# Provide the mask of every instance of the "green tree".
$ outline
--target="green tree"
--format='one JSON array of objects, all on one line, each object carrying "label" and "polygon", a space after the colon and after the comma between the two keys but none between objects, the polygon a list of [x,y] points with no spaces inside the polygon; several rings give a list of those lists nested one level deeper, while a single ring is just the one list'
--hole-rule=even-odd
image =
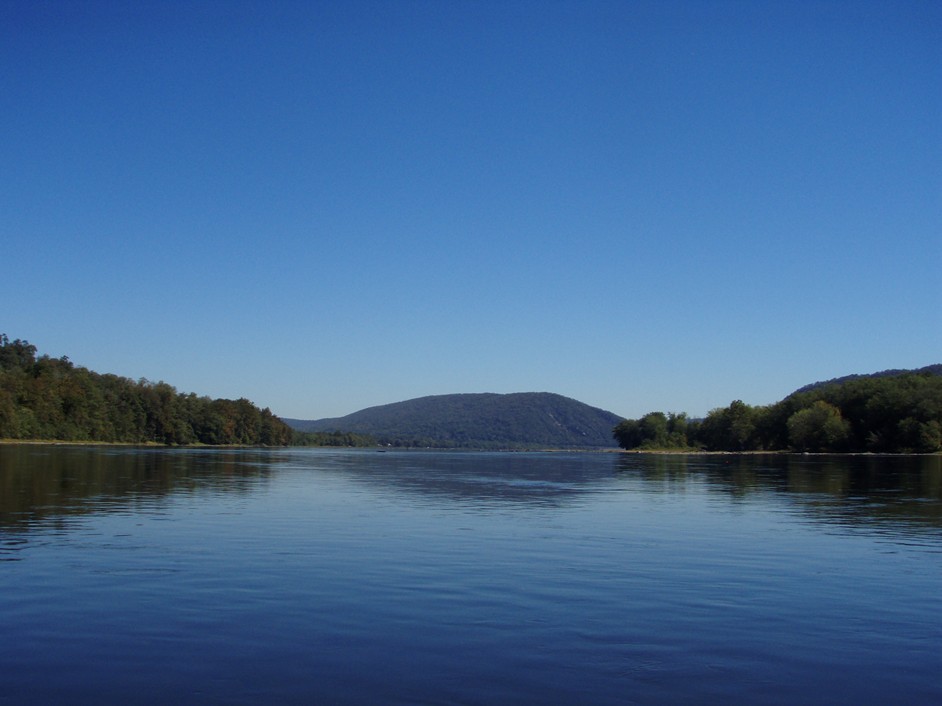
[{"label": "green tree", "polygon": [[838,408],[822,400],[818,400],[812,406],[796,412],[788,419],[787,424],[790,444],[795,450],[819,452],[844,450],[850,432],[849,425],[842,417]]},{"label": "green tree", "polygon": [[755,408],[751,407],[740,400],[735,400],[726,408],[717,408],[708,413],[707,417],[700,426],[699,433],[699,440],[708,450],[742,451],[754,449],[758,447],[756,436],[756,423],[758,414]]},{"label": "green tree", "polygon": [[927,422],[923,422],[913,417],[908,417],[899,422],[897,436],[900,450],[905,452],[918,453],[932,453],[942,450],[942,423],[936,420],[931,420]]},{"label": "green tree", "polygon": [[17,339],[11,342],[6,334],[0,334],[0,370],[20,369],[24,370],[32,366],[35,362],[36,346],[29,344],[28,341]]},{"label": "green tree", "polygon": [[284,445],[291,440],[291,429],[268,410],[260,410],[247,400],[212,400],[178,392],[166,382],[152,383],[144,379],[137,382],[113,375],[102,375],[74,365],[66,358],[36,357],[36,347],[18,339],[11,342],[5,334],[0,334],[0,438],[148,442],[156,441],[164,444],[215,443]]},{"label": "green tree", "polygon": [[672,413],[668,415],[662,412],[651,412],[636,420],[623,420],[613,430],[613,436],[621,447],[627,449],[641,448],[650,449],[686,448],[688,444],[687,435],[687,417],[685,413],[676,414]]},{"label": "green tree", "polygon": [[640,421],[641,432],[643,440],[642,445],[651,448],[662,448],[667,445],[668,435],[668,420],[666,415],[662,412],[652,412],[645,415]]},{"label": "green tree", "polygon": [[639,419],[625,419],[616,425],[613,430],[613,436],[620,447],[629,450],[639,447],[643,441]]}]

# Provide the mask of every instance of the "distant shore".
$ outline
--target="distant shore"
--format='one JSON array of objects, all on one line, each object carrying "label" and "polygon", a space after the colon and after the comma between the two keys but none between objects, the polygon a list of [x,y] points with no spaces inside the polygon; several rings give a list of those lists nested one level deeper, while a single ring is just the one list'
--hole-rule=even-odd
[{"label": "distant shore", "polygon": [[115,442],[88,440],[58,440],[36,439],[0,439],[0,445],[67,446],[92,446],[125,447],[168,448],[190,448],[213,449],[238,448],[290,448],[281,446],[224,445],[196,444],[169,445],[159,442]]},{"label": "distant shore", "polygon": [[716,456],[753,456],[768,455],[791,456],[853,456],[872,457],[895,456],[942,456],[942,451],[929,453],[900,453],[878,452],[807,452],[788,450],[761,450],[727,451],[687,450],[653,449],[646,450],[632,449],[628,450],[616,449],[618,453],[637,455]]},{"label": "distant shore", "polygon": [[[832,452],[804,452],[784,450],[713,451],[693,449],[624,449],[607,447],[589,448],[480,449],[470,448],[441,448],[413,449],[406,447],[392,448],[377,446],[376,450],[427,451],[458,451],[506,453],[534,452],[541,453],[607,453],[646,456],[848,456],[876,457],[887,456],[942,456],[942,451],[930,453],[899,453],[853,452],[836,453]],[[112,442],[85,440],[11,439],[0,439],[0,445],[63,446],[87,446],[195,449],[275,449],[298,448],[319,448],[337,450],[348,448],[358,448],[362,450],[369,450],[375,447],[298,446],[209,445],[205,444],[169,445],[158,442]]]}]

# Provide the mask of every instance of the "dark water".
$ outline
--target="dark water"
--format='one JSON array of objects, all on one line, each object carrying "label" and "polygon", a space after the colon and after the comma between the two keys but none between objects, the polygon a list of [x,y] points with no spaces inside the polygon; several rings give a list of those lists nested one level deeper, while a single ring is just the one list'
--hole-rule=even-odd
[{"label": "dark water", "polygon": [[609,454],[502,454],[297,450],[197,450],[0,446],[0,704],[42,703],[201,704],[707,704],[942,704],[942,458],[650,457]]}]

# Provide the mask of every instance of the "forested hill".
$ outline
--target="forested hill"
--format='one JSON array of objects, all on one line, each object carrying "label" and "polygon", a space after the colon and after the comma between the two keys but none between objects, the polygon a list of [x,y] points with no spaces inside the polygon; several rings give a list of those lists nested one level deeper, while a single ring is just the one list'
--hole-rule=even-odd
[{"label": "forested hill", "polygon": [[797,390],[792,394],[799,394],[816,390],[829,386],[842,384],[856,380],[875,378],[896,377],[910,374],[942,376],[942,364],[936,364],[917,369],[893,369],[867,374],[854,374],[814,383],[806,385]]},{"label": "forested hill", "polygon": [[400,446],[452,448],[587,448],[615,447],[611,429],[623,419],[614,414],[557,394],[547,393],[474,393],[430,396],[364,409],[344,417],[309,421],[286,419],[287,424],[300,431],[329,431],[340,430],[372,435],[379,443]]},{"label": "forested hill", "polygon": [[735,399],[728,407],[711,410],[704,419],[688,419],[686,415],[652,411],[640,419],[631,419],[620,422],[613,432],[622,447],[628,449],[703,449],[713,451],[760,451],[781,450],[834,453],[940,453],[942,447],[942,365],[934,365],[915,370],[893,370],[867,375],[852,375],[803,387],[776,404],[754,407]]},{"label": "forested hill", "polygon": [[165,382],[136,381],[110,374],[100,374],[74,364],[67,358],[36,357],[37,348],[23,340],[10,341],[6,335],[0,333],[0,439],[182,444],[235,445],[287,445],[292,439],[292,430],[267,409],[260,409],[247,400],[214,399],[181,393]]}]

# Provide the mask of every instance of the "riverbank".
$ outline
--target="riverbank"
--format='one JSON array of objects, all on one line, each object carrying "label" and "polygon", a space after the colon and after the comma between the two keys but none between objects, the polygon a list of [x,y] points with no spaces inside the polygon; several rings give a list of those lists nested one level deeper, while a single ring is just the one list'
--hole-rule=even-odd
[{"label": "riverbank", "polygon": [[289,448],[282,446],[268,446],[236,445],[232,444],[226,445],[194,444],[170,445],[157,442],[112,442],[92,440],[59,440],[37,439],[0,439],[0,445],[13,445],[86,446],[121,447],[156,448],[191,448],[214,449],[239,448]]},{"label": "riverbank", "polygon": [[[942,452],[918,454],[914,453],[895,454],[891,453],[861,452],[803,452],[787,450],[712,451],[696,449],[640,449],[598,448],[566,449],[482,449],[466,448],[444,449],[432,448],[384,447],[376,446],[377,451],[440,451],[514,453],[609,453],[645,456],[782,456],[786,455],[801,456],[835,456],[858,457],[907,456],[942,456]],[[268,448],[266,449],[307,448],[339,449],[348,448],[361,448],[367,450],[372,447],[297,446],[208,445],[204,444],[169,445],[156,442],[112,442],[88,440],[10,439],[0,439],[0,445],[137,447],[144,448],[211,449]]]},{"label": "riverbank", "polygon": [[805,456],[809,457],[818,456],[833,457],[837,456],[848,457],[875,457],[898,456],[942,456],[942,451],[929,453],[899,453],[877,452],[805,452],[790,450],[764,450],[730,451],[684,450],[658,449],[650,449],[646,450],[632,449],[628,450],[618,449],[618,453],[633,455],[689,456]]}]

